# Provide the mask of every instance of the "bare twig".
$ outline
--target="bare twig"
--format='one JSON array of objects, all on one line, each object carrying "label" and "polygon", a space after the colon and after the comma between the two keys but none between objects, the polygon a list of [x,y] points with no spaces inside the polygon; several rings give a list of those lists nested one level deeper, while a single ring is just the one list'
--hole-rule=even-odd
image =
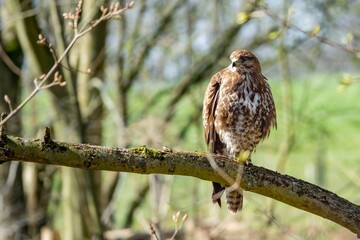
[{"label": "bare twig", "polygon": [[[127,3],[124,8],[120,8],[118,3],[112,3],[109,8],[102,6],[100,8],[102,15],[98,19],[94,21],[84,25],[79,31],[78,26],[78,21],[81,15],[82,1],[79,1],[74,13],[64,13],[64,18],[70,20],[70,24],[74,29],[74,33],[75,33],[73,38],[64,51],[56,60],[54,64],[50,70],[39,79],[40,81],[35,80],[35,87],[33,91],[26,97],[24,101],[17,106],[14,110],[9,113],[7,117],[0,122],[0,126],[6,122],[25,106],[39,91],[57,85],[61,86],[64,85],[61,81],[56,81],[56,75],[53,82],[47,85],[48,79],[54,74],[57,69],[61,64],[61,62],[70,51],[79,38],[80,38],[89,32],[99,24],[103,21],[108,20],[112,18],[117,17],[124,12],[134,6],[134,1]],[[52,46],[47,43],[45,38],[40,34],[39,36],[38,43],[48,46]],[[59,80],[59,74],[58,77]]]},{"label": "bare twig", "polygon": [[155,237],[156,240],[160,240],[160,238],[159,238],[156,230],[156,226],[154,224],[150,223],[149,225],[150,229],[150,234]]},{"label": "bare twig", "polygon": [[8,95],[4,95],[4,101],[8,104],[10,112],[14,111],[13,110],[11,102],[11,100]]},{"label": "bare twig", "polygon": [[186,220],[187,220],[188,216],[188,215],[186,212],[181,219],[180,223],[179,221],[181,213],[181,211],[179,211],[175,214],[174,214],[172,218],[175,223],[175,230],[171,238],[169,239],[171,240],[175,240],[176,235],[178,234]]},{"label": "bare twig", "polygon": [[136,67],[131,68],[129,73],[128,76],[127,82],[125,84],[125,89],[129,89],[132,85],[133,82],[136,78],[140,72],[141,69],[146,59],[150,52],[151,47],[155,44],[159,37],[164,31],[166,29],[168,25],[172,23],[172,22],[177,9],[178,10],[180,6],[184,4],[186,2],[179,0],[177,0],[168,8],[162,17],[159,21],[160,24],[157,26],[156,30],[152,33],[147,42],[141,50],[135,64],[133,65]]},{"label": "bare twig", "polygon": [[344,50],[355,55],[356,57],[360,58],[360,49],[355,48],[351,43],[350,41],[345,44],[342,44],[337,42],[333,40],[320,35],[320,26],[315,24],[314,28],[308,31],[303,29],[297,25],[291,22],[291,16],[288,16],[286,20],[280,17],[269,9],[266,4],[261,3],[257,5],[259,6],[259,8],[267,15],[276,21],[280,23],[285,27],[302,33],[306,35],[310,38],[314,38],[318,40],[318,41],[339,49]]},{"label": "bare twig", "polygon": [[0,45],[0,57],[3,61],[8,67],[12,72],[18,76],[22,75],[21,74],[21,69],[17,66],[16,65],[12,60],[6,53],[3,48],[1,44]]}]

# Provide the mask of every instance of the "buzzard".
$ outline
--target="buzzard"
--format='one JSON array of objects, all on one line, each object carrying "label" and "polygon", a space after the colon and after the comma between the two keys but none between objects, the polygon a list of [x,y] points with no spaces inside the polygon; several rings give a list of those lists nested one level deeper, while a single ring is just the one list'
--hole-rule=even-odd
[{"label": "buzzard", "polygon": [[[227,156],[245,164],[249,162],[252,153],[260,141],[269,136],[271,127],[276,127],[276,110],[271,90],[266,78],[262,75],[260,64],[256,56],[248,50],[234,50],[230,56],[231,64],[226,68],[218,72],[212,77],[205,93],[203,105],[203,124],[206,143],[210,152]],[[212,199],[213,203],[218,203],[221,207],[221,196],[224,191],[226,192],[226,201],[229,211],[235,213],[242,209],[243,201],[243,194],[241,188],[234,190],[213,181],[213,190]]]}]

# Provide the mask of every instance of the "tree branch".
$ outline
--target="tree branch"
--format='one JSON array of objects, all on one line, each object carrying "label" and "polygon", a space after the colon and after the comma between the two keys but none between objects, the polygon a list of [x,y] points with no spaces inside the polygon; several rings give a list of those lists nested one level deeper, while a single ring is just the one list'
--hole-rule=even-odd
[{"label": "tree branch", "polygon": [[[204,180],[222,183],[227,183],[219,172],[210,165],[209,156],[230,178],[235,179],[239,168],[238,163],[222,156],[216,155],[208,155],[204,153],[178,152],[170,150],[161,150],[144,147],[138,147],[129,149],[119,148],[112,148],[82,144],[54,141],[50,139],[49,131],[45,132],[44,139],[29,139],[7,136],[6,129],[2,129],[0,137],[0,161],[4,162],[13,161],[20,161],[59,165],[83,169],[104,170],[144,174],[159,174],[191,176]],[[330,220],[341,225],[360,236],[360,207],[340,197],[335,194],[310,183],[260,167],[249,164],[244,169],[244,173],[240,184],[243,189],[263,195]]]}]

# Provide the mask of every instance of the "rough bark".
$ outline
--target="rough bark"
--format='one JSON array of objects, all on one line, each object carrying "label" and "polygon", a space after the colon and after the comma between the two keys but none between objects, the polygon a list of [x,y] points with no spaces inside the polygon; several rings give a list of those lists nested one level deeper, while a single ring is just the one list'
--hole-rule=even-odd
[{"label": "rough bark", "polygon": [[[129,149],[121,148],[112,148],[82,144],[52,141],[49,134],[45,134],[44,139],[29,139],[7,136],[6,131],[2,128],[0,139],[0,161],[6,162],[11,161],[20,161],[59,165],[83,169],[104,170],[145,174],[159,174],[191,176],[204,180],[225,183],[229,182],[224,177],[224,173],[232,179],[236,178],[239,167],[238,163],[222,156],[216,155],[209,155],[205,153],[178,152],[170,150],[160,150],[144,147],[138,147]],[[263,195],[330,220],[341,225],[360,236],[360,206],[340,197],[333,193],[310,183],[260,167],[251,164],[244,167],[243,177],[240,184],[243,189]],[[210,162],[215,162],[219,168],[213,168]]]}]

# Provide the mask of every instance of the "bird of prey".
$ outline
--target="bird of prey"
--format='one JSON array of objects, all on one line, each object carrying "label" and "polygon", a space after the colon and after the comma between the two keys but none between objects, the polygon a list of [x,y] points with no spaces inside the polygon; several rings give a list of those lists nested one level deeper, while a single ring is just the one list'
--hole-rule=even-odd
[{"label": "bird of prey", "polygon": [[[203,103],[203,123],[205,138],[209,152],[224,155],[237,161],[243,164],[247,164],[250,160],[251,155],[260,141],[269,136],[271,127],[276,127],[276,111],[274,102],[270,87],[266,79],[261,72],[260,64],[256,56],[248,50],[234,50],[230,56],[231,63],[229,66],[215,74],[211,79],[206,91]],[[235,189],[213,182],[213,190],[212,199],[213,203],[218,203],[221,207],[221,195],[226,191],[226,201],[229,211],[235,213],[242,209],[243,201],[243,192],[241,188]]]}]

